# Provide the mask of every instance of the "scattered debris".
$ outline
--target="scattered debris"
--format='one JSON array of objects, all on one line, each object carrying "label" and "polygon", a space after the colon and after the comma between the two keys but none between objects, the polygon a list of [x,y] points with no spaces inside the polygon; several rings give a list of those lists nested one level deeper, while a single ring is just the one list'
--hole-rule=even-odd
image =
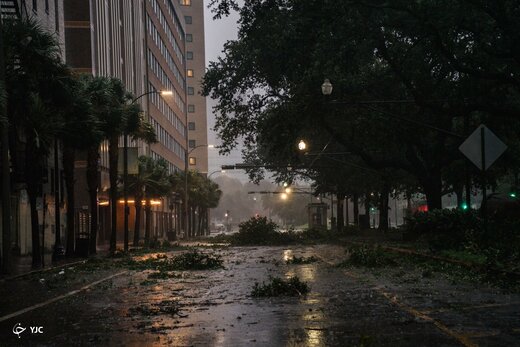
[{"label": "scattered debris", "polygon": [[163,314],[167,314],[173,316],[186,317],[180,314],[180,304],[175,300],[164,300],[157,303],[153,303],[150,305],[142,305],[135,307],[129,308],[129,316],[135,315],[137,314],[147,316],[155,316]]},{"label": "scattered debris", "polygon": [[316,262],[320,261],[319,260],[318,258],[314,256],[306,257],[301,257],[293,256],[293,257],[286,260],[286,264],[308,264]]},{"label": "scattered debris", "polygon": [[291,277],[287,280],[282,279],[278,277],[271,277],[270,275],[268,283],[263,283],[260,285],[257,281],[254,285],[251,295],[254,297],[265,297],[288,296],[301,296],[307,294],[309,291],[309,286],[304,282],[303,282],[296,276]]},{"label": "scattered debris", "polygon": [[365,245],[357,246],[358,245],[349,247],[346,251],[348,255],[347,259],[338,265],[340,267],[348,267],[352,266],[357,267],[367,267],[372,268],[377,267],[392,266],[397,264],[394,254],[391,254],[380,247],[373,247]]}]

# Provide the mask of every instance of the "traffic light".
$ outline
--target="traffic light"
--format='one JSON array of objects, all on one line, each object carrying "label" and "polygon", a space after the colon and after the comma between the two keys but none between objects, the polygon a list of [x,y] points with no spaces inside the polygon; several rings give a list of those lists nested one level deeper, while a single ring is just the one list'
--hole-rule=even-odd
[{"label": "traffic light", "polygon": [[512,199],[516,199],[518,196],[518,188],[516,186],[512,186],[508,194],[508,196]]},{"label": "traffic light", "polygon": [[465,202],[463,202],[460,207],[461,207],[461,209],[465,211],[466,210],[469,208],[468,204]]}]

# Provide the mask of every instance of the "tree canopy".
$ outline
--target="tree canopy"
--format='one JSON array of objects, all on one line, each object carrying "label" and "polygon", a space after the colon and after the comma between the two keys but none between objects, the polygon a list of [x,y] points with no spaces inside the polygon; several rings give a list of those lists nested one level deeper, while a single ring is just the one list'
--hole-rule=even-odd
[{"label": "tree canopy", "polygon": [[[203,94],[216,99],[216,129],[223,141],[222,152],[229,152],[241,138],[245,143],[245,155],[251,162],[271,164],[282,175],[315,174],[308,159],[297,153],[296,145],[301,137],[307,139],[315,151],[337,152],[349,152],[335,157],[323,155],[313,162],[314,168],[335,167],[348,171],[340,176],[350,175],[356,166],[371,169],[398,187],[403,174],[410,176],[403,181],[417,181],[431,208],[441,208],[441,194],[452,191],[457,180],[450,166],[465,161],[457,147],[478,124],[485,123],[513,149],[495,169],[518,170],[518,129],[520,124],[514,115],[518,112],[518,54],[515,43],[520,39],[516,17],[520,9],[515,1],[488,2],[484,1],[344,1],[248,0],[241,7],[236,1],[223,0],[211,2],[217,18],[232,10],[240,12],[238,39],[226,43],[222,57],[211,63],[203,82]],[[333,83],[333,94],[327,97],[321,94],[320,87],[326,77]],[[322,180],[327,175],[319,169]]]}]

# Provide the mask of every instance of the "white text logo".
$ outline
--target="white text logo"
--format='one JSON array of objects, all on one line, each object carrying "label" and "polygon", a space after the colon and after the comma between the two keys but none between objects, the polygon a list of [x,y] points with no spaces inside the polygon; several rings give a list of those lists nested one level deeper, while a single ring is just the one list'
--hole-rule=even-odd
[{"label": "white text logo", "polygon": [[24,332],[26,329],[21,326],[21,323],[16,323],[14,327],[13,328],[13,333],[19,336],[17,337],[20,338],[20,334]]}]

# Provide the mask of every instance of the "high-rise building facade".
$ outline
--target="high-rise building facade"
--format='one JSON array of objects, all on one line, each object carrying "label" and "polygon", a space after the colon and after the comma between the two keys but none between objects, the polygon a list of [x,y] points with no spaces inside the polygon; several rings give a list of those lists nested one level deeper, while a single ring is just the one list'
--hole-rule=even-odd
[{"label": "high-rise building facade", "polygon": [[[105,76],[116,77],[122,80],[127,90],[133,93],[144,112],[148,121],[155,130],[158,142],[150,145],[140,141],[129,141],[129,148],[137,148],[138,155],[147,155],[156,159],[163,158],[167,163],[171,173],[184,170],[187,139],[187,129],[186,114],[187,110],[186,93],[185,31],[179,4],[174,0],[144,0],[122,1],[94,0],[69,0],[65,2],[66,61],[77,73],[89,73],[95,76]],[[99,193],[100,241],[109,240],[110,211],[108,199],[108,144],[101,144],[101,166],[105,168],[101,173],[101,185]],[[153,229],[159,238],[179,223],[172,220],[171,202],[166,198],[155,204],[153,216]],[[85,175],[80,173],[77,180],[78,206],[86,206],[86,188]],[[133,232],[134,210],[131,205],[130,212],[130,231]],[[123,210],[118,215],[118,231],[122,231]],[[86,162],[84,158],[76,164],[78,169],[85,169]]]},{"label": "high-rise building facade", "polygon": [[205,48],[204,25],[204,0],[176,0],[180,3],[186,30],[186,63],[188,127],[188,148],[190,152],[188,160],[190,169],[196,169],[202,173],[208,173],[208,147],[207,126],[206,98],[200,94],[201,86],[201,80],[205,72]]}]

